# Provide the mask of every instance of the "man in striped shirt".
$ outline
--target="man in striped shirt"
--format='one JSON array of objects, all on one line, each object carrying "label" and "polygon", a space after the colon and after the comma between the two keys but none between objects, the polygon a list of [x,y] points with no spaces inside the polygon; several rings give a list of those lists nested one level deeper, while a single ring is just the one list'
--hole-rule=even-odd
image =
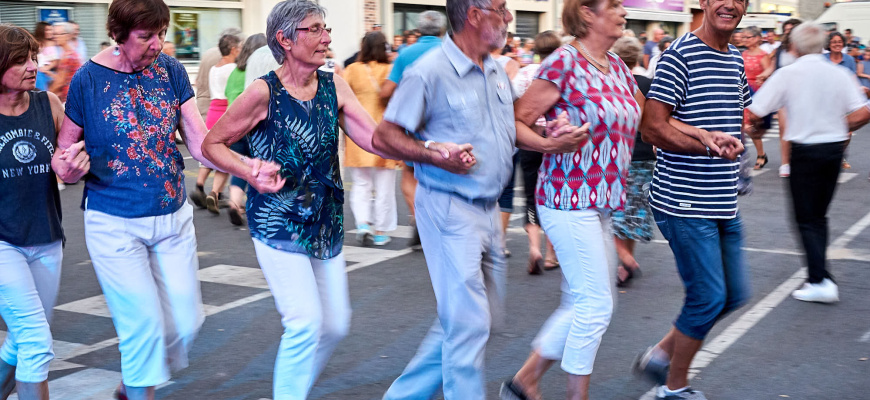
[{"label": "man in striped shirt", "polygon": [[700,0],[705,17],[700,27],[676,40],[663,54],[659,62],[643,114],[641,129],[644,141],[657,147],[657,161],[649,198],[657,224],[672,249],[686,292],[684,305],[671,330],[656,346],[650,348],[637,359],[634,370],[659,384],[657,399],[705,399],[702,393],[689,387],[688,370],[693,358],[716,321],[745,303],[750,298],[747,273],[742,250],[742,229],[737,207],[737,187],[740,153],[744,150],[740,140],[744,108],[751,103],[741,55],[728,41],[745,12],[748,0]]}]

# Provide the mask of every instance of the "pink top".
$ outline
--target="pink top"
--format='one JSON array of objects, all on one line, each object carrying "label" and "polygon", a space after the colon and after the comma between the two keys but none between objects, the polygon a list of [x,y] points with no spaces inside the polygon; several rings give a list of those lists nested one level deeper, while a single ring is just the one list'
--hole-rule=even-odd
[{"label": "pink top", "polygon": [[554,120],[563,111],[567,111],[571,125],[579,126],[590,121],[589,139],[581,143],[577,151],[563,154],[544,154],[543,162],[539,170],[536,197],[538,205],[561,210],[579,210],[591,208],[618,210],[623,209],[626,197],[625,186],[641,110],[633,95],[639,90],[630,69],[613,53],[607,53],[610,65],[609,73],[605,75],[589,63],[571,44],[561,47],[543,62],[536,77],[553,82],[560,89],[561,97],[545,116],[547,120]]},{"label": "pink top", "polygon": [[745,74],[749,85],[753,92],[758,90],[761,85],[757,83],[757,78],[764,70],[764,66],[763,68],[761,59],[768,55],[762,54],[754,55],[748,54],[748,51],[744,51],[742,54],[744,61]]}]

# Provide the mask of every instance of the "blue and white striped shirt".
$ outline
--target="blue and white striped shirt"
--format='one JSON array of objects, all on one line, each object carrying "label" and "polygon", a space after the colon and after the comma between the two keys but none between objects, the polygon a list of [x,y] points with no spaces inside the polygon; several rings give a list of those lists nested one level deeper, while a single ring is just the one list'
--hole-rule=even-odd
[{"label": "blue and white striped shirt", "polygon": [[[729,45],[729,52],[723,52],[713,49],[692,33],[687,33],[672,43],[659,60],[652,85],[647,97],[674,106],[672,116],[676,119],[708,131],[721,131],[740,138],[744,110],[751,102],[741,54],[733,45]],[[703,155],[664,151],[658,148],[656,165],[649,197],[651,207],[662,212],[675,216],[697,218],[734,218],[737,213],[737,184],[739,168],[739,158],[735,161]]]}]

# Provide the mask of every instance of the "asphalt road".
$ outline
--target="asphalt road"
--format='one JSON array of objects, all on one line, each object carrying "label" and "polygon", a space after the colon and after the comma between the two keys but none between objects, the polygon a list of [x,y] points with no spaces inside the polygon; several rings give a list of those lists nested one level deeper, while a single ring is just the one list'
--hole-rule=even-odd
[{"label": "asphalt road", "polygon": [[[790,215],[786,181],[777,175],[779,160],[778,142],[772,134],[765,142],[772,162],[754,177],[755,193],[741,199],[747,258],[751,269],[752,303],[717,324],[695,364],[693,385],[712,399],[870,399],[870,229],[869,174],[870,128],[857,133],[848,154],[853,169],[844,172],[830,212],[831,266],[840,284],[841,303],[833,305],[807,304],[789,298],[790,291],[802,284],[804,263]],[[225,212],[219,218],[199,209],[194,213],[198,240],[203,298],[208,316],[193,349],[190,367],[175,374],[157,393],[160,399],[271,399],[272,369],[282,330],[278,314],[260,273],[248,231],[231,226]],[[422,252],[405,249],[406,226],[383,248],[360,248],[350,234],[346,241],[353,320],[349,336],[341,343],[309,397],[313,399],[379,399],[409,361],[434,318],[434,298]],[[60,292],[53,324],[56,356],[49,380],[53,399],[109,399],[120,378],[120,360],[115,332],[86,251],[80,205],[82,185],[73,185],[62,192],[67,241]],[[631,377],[628,366],[637,352],[661,339],[679,310],[683,294],[669,247],[659,236],[651,243],[638,245],[637,252],[644,274],[629,288],[619,292],[616,310],[597,357],[591,388],[592,399],[639,399],[652,387]],[[497,398],[498,384],[516,372],[528,354],[530,342],[559,301],[559,270],[532,277],[525,273],[527,246],[521,227],[519,200],[507,243],[510,249],[507,326],[494,332],[487,348],[486,371],[489,398]],[[541,384],[546,399],[564,398],[566,375],[555,365]],[[194,187],[197,163],[187,159],[187,187]],[[400,199],[399,225],[407,224],[406,208]],[[354,221],[347,209],[348,230]]]}]

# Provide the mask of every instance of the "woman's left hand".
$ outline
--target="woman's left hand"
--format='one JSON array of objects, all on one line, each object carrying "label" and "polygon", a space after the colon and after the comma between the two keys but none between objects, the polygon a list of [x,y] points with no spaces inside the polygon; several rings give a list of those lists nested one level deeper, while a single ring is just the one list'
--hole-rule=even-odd
[{"label": "woman's left hand", "polygon": [[246,179],[259,193],[276,193],[284,187],[286,179],[281,177],[280,173],[281,167],[276,163],[259,159],[245,157],[242,159],[251,169],[250,175]]}]

